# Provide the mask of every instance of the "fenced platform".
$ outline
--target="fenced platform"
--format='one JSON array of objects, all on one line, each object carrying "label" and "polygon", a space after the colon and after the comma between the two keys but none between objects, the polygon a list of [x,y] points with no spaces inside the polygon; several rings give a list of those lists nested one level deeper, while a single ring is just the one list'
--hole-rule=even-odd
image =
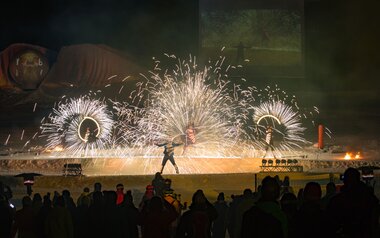
[{"label": "fenced platform", "polygon": [[260,172],[303,172],[303,166],[298,163],[298,160],[294,159],[262,159],[262,164],[260,167]]},{"label": "fenced platform", "polygon": [[80,163],[67,163],[69,164],[64,164],[63,175],[66,176],[77,176],[82,175],[82,167]]}]

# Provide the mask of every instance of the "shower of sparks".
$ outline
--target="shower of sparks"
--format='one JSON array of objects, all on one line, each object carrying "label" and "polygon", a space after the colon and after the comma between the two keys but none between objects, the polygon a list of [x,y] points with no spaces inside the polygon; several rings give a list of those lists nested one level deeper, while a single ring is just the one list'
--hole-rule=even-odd
[{"label": "shower of sparks", "polygon": [[20,140],[24,140],[23,139],[25,131],[23,128],[21,135]]},{"label": "shower of sparks", "polygon": [[7,145],[10,138],[11,134],[8,134],[8,136],[4,144],[6,146]]},{"label": "shower of sparks", "polygon": [[[162,148],[156,148],[155,143],[169,142],[182,143],[186,147],[186,131],[191,125],[195,131],[195,143],[186,148],[184,155],[208,155],[221,156],[232,153],[239,153],[236,146],[240,138],[243,123],[242,116],[239,112],[240,105],[237,96],[240,92],[235,92],[228,87],[229,83],[226,72],[222,72],[224,57],[222,57],[213,65],[200,70],[196,63],[196,58],[190,57],[189,61],[183,61],[179,59],[174,69],[166,69],[162,72],[158,66],[158,60],[154,71],[151,71],[149,77],[142,75],[146,81],[137,83],[137,89],[130,94],[131,104],[117,104],[117,110],[123,124],[120,128],[124,128],[122,133],[124,140],[131,147],[143,148],[146,155],[154,151],[162,153]],[[170,58],[177,58],[166,54]],[[235,91],[241,91],[237,87]]]},{"label": "shower of sparks", "polygon": [[[112,130],[114,122],[111,113],[107,110],[107,106],[103,101],[92,99],[88,96],[81,96],[83,97],[69,99],[59,102],[57,106],[41,126],[41,137],[46,137],[47,143],[47,149],[53,149],[57,147],[62,146],[64,150],[75,156],[95,155],[98,150],[107,149],[110,144]],[[100,131],[94,141],[85,142],[81,139],[78,131],[80,130],[79,126],[81,122],[85,117],[89,117],[98,122]]]},{"label": "shower of sparks", "polygon": [[304,137],[304,133],[307,127],[304,125],[310,120],[311,124],[315,127],[314,121],[311,119],[317,114],[319,114],[319,109],[314,106],[312,111],[306,108],[300,108],[296,96],[287,94],[287,92],[275,85],[274,87],[268,86],[262,89],[259,89],[253,86],[242,92],[244,96],[246,105],[245,108],[252,114],[252,119],[247,121],[253,121],[253,125],[248,123],[246,127],[246,132],[250,137],[256,148],[261,148],[262,151],[266,146],[265,140],[266,126],[271,126],[274,131],[274,144],[275,150],[279,151],[282,150],[290,152],[297,148],[310,144]]},{"label": "shower of sparks", "polygon": [[[268,125],[272,127],[275,133],[281,135],[282,139],[276,142],[274,146],[280,150],[291,150],[296,147],[300,148],[308,142],[304,139],[303,135],[306,128],[302,126],[301,120],[299,113],[292,108],[291,106],[287,105],[280,101],[267,101],[269,102],[264,102],[257,106],[253,106],[254,114],[253,118],[256,125],[256,131],[260,138],[265,138],[265,132]],[[262,119],[260,123],[259,119]],[[265,141],[262,139],[263,143]],[[265,146],[265,143],[262,144]]]}]

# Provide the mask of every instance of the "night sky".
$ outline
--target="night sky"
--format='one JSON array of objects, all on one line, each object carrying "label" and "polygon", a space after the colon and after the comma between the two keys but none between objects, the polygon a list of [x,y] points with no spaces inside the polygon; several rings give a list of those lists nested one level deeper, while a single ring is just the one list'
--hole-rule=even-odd
[{"label": "night sky", "polygon": [[[321,113],[319,122],[327,124],[336,134],[378,136],[379,131],[380,114],[379,109],[380,95],[380,29],[377,25],[380,21],[380,3],[375,0],[360,1],[354,0],[305,0],[304,5],[304,65],[302,77],[290,77],[285,73],[277,77],[265,77],[265,71],[272,72],[271,68],[264,70],[264,76],[256,77],[255,71],[247,70],[245,77],[262,80],[257,84],[276,83],[297,95],[303,96],[313,104],[319,106]],[[152,56],[161,55],[165,52],[171,52],[179,56],[199,53],[199,8],[204,4],[213,6],[212,0],[197,1],[181,0],[156,1],[152,0],[42,0],[32,1],[23,0],[19,1],[9,1],[1,7],[0,22],[0,51],[13,43],[28,43],[42,46],[57,51],[64,45],[84,43],[99,43],[108,45],[133,56],[139,64],[149,67]],[[251,6],[246,2],[262,2],[264,1],[218,1],[218,7],[223,9],[223,4],[235,4],[236,8],[243,8]],[[265,1],[267,2],[282,3],[287,1]]]}]

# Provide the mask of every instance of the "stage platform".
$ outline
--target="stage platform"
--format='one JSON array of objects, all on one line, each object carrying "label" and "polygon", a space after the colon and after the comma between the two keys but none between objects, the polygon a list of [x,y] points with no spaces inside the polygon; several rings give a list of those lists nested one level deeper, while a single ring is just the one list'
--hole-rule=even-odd
[{"label": "stage platform", "polygon": [[[200,174],[229,174],[271,172],[279,172],[332,173],[342,173],[347,167],[376,166],[380,167],[380,161],[360,159],[355,160],[329,159],[331,160],[306,158],[289,159],[283,158],[278,162],[274,159],[264,159],[267,161],[265,164],[262,158],[250,158],[228,157],[221,158],[201,157],[179,157],[174,158],[178,166],[180,174],[186,175],[187,174],[195,175]],[[31,172],[40,173],[44,175],[74,175],[76,174],[65,173],[65,164],[80,164],[81,168],[80,175],[91,176],[139,175],[151,175],[159,171],[161,167],[162,157],[155,156],[147,157],[115,158],[96,158],[92,157],[78,158],[71,158],[48,156],[12,156],[0,158],[0,173],[3,175],[15,175],[20,173]],[[175,174],[175,170],[171,163],[168,161],[165,167],[163,174]],[[272,160],[273,164],[269,164],[267,160]],[[289,164],[289,161],[296,160],[296,162]]]}]

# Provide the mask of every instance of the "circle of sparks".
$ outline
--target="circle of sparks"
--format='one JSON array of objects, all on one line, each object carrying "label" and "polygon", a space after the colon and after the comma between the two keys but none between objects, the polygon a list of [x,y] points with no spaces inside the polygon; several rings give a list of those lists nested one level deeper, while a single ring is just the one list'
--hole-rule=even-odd
[{"label": "circle of sparks", "polygon": [[[301,122],[301,118],[297,111],[293,110],[292,107],[286,104],[281,101],[271,100],[273,101],[262,102],[260,105],[253,107],[254,113],[253,117],[256,124],[258,128],[257,133],[264,136],[266,127],[258,123],[263,120],[272,125],[275,132],[281,134],[283,139],[275,145],[278,149],[283,150],[290,150],[295,147],[301,148],[302,145],[307,143],[303,136],[303,132],[307,129],[303,127]],[[281,129],[275,126],[274,120],[280,125],[282,125]]]},{"label": "circle of sparks", "polygon": [[260,121],[265,118],[269,118],[268,117],[272,118],[276,120],[278,124],[281,124],[281,121],[276,117],[272,115],[268,114],[266,115],[264,115],[259,118],[256,123],[259,124],[260,124]]},{"label": "circle of sparks", "polygon": [[97,134],[94,136],[98,137],[100,134],[101,129],[99,123],[94,118],[85,116],[80,122],[78,126],[78,130],[77,131],[79,137],[82,141],[86,142],[87,140],[85,138],[84,139],[80,133],[80,129],[82,125],[82,123],[86,120],[90,120],[96,124],[97,130]]},{"label": "circle of sparks", "polygon": [[[53,149],[59,146],[63,146],[64,150],[69,152],[73,155],[86,155],[93,152],[98,149],[106,149],[110,141],[113,125],[114,124],[111,113],[107,110],[107,106],[103,101],[92,99],[86,96],[82,96],[84,97],[69,99],[63,102],[58,103],[58,105],[48,117],[48,122],[42,124],[41,128],[42,130],[41,135],[47,137],[47,148]],[[96,124],[99,129],[96,136],[93,141],[86,142],[82,137],[79,132],[82,122],[87,119],[91,119]]]}]

